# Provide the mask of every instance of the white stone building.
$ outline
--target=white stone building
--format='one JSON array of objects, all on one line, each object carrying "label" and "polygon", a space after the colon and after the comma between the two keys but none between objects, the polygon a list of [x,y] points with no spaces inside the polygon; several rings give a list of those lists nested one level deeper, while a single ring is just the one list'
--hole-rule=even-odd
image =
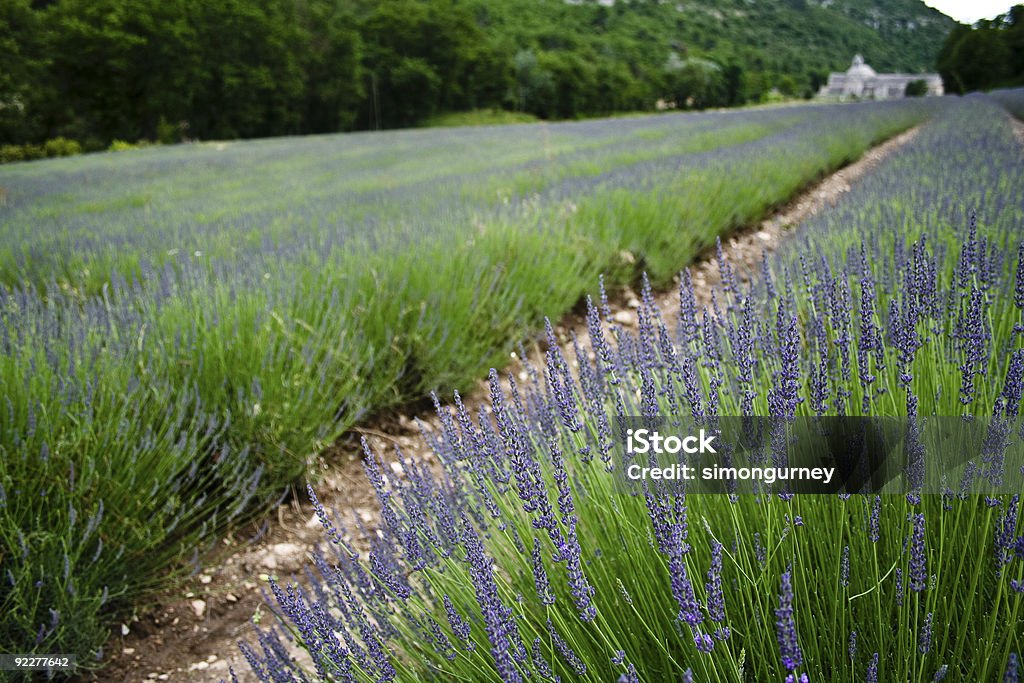
[{"label": "white stone building", "polygon": [[879,74],[866,63],[861,55],[856,54],[850,68],[845,72],[832,72],[826,84],[821,87],[817,96],[832,99],[888,99],[904,97],[907,85],[911,82],[918,80],[926,81],[927,95],[942,95],[944,91],[941,77],[934,73],[912,74]]}]

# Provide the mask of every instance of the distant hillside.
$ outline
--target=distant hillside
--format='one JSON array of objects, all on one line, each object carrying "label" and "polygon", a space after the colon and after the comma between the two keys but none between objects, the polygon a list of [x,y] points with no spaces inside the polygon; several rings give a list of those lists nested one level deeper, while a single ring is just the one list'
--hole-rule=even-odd
[{"label": "distant hillside", "polygon": [[[182,0],[2,0],[0,8],[0,144],[38,142],[61,135],[100,148],[113,140],[258,137],[412,125],[443,113],[494,107],[548,118],[568,118],[654,108],[658,102],[693,108],[758,102],[774,91],[793,97],[812,95],[831,70],[845,69],[857,52],[879,71],[931,71],[953,21],[916,0],[229,0],[195,4]],[[42,148],[24,148],[30,157]]]},{"label": "distant hillside", "polygon": [[956,22],[918,0],[697,0],[659,1],[470,0],[479,21],[494,35],[508,38],[520,48],[527,45],[540,49],[563,50],[587,44],[600,54],[659,67],[675,52],[681,57],[706,57],[721,65],[736,64],[747,77],[744,99],[756,98],[770,87],[780,87],[793,95],[816,90],[820,80],[831,70],[845,70],[856,52],[864,55],[867,62],[880,71],[934,72],[937,54]]}]

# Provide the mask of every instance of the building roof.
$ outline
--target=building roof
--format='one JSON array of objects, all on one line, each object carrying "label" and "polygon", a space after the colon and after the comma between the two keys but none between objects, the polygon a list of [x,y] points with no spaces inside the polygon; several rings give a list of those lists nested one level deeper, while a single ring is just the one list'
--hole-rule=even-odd
[{"label": "building roof", "polygon": [[847,70],[846,74],[851,77],[865,79],[874,77],[877,75],[874,69],[867,65],[860,54],[856,54],[853,59],[851,67]]}]

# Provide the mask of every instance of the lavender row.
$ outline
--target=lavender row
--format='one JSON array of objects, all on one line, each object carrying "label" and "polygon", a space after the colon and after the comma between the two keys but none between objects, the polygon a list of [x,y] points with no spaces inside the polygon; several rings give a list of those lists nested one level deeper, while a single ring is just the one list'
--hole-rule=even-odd
[{"label": "lavender row", "polygon": [[[618,493],[612,481],[615,418],[688,414],[711,425],[722,415],[897,415],[922,421],[933,415],[1017,416],[1024,387],[1024,245],[1021,240],[1020,150],[1002,110],[986,99],[953,102],[911,144],[827,214],[801,228],[801,235],[746,282],[738,267],[719,257],[723,285],[705,302],[682,273],[679,311],[660,311],[645,287],[635,333],[612,323],[602,300],[588,306],[588,339],[565,356],[549,327],[545,363],[504,379],[491,372],[491,403],[472,416],[460,400],[440,410],[442,432],[425,431],[442,472],[402,456],[367,453],[366,471],[382,509],[379,531],[343,522],[344,515],[317,508],[329,539],[301,587],[270,583],[282,624],[241,648],[260,680],[712,680],[1018,680],[1019,635],[1024,625],[1024,534],[1019,524],[1020,496],[935,495],[677,496],[651,481],[632,496]],[[289,653],[296,644],[309,652],[314,668],[305,671]],[[960,201],[936,202],[935,187]]]}]

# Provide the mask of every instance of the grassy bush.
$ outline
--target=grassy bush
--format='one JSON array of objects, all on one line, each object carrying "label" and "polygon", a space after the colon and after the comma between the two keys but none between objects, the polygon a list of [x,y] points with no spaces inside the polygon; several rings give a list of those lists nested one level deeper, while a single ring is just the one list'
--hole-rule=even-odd
[{"label": "grassy bush", "polygon": [[26,144],[22,145],[6,145],[0,146],[0,163],[6,163],[76,155],[83,152],[78,142],[59,137],[47,141],[41,145]]},{"label": "grassy bush", "polygon": [[501,125],[517,123],[532,123],[538,121],[537,117],[527,113],[506,111],[498,109],[482,109],[465,112],[456,112],[438,115],[429,118],[423,123],[423,127],[453,127],[491,125]]},{"label": "grassy bush", "polygon": [[[778,420],[831,415],[900,416],[913,431],[935,419],[991,418],[1018,425],[1024,378],[1024,246],[1019,231],[1024,195],[1018,144],[1001,110],[987,99],[973,98],[951,107],[832,211],[810,220],[784,250],[767,262],[754,287],[741,286],[727,261],[712,310],[698,311],[688,277],[682,277],[678,325],[673,325],[645,290],[636,334],[600,321],[600,306],[589,308],[590,344],[566,360],[549,330],[546,368],[528,370],[525,381],[491,375],[491,406],[474,419],[460,403],[442,411],[442,434],[429,435],[443,474],[399,457],[400,476],[370,453],[365,467],[382,509],[380,532],[349,526],[317,507],[331,544],[315,559],[321,576],[304,589],[270,582],[282,624],[242,651],[261,680],[533,680],[902,680],[1016,680],[1024,630],[1024,544],[1018,483],[1024,469],[1018,444],[1002,484],[991,478],[997,450],[971,453],[981,478],[963,467],[963,492],[985,479],[998,491],[984,496],[950,490],[929,494],[907,473],[904,495],[678,494],[656,482],[624,492],[614,481],[624,461],[613,428],[616,418],[685,415],[712,429],[721,416],[770,416]],[[309,651],[314,670],[304,671],[287,654],[287,638]]]}]

